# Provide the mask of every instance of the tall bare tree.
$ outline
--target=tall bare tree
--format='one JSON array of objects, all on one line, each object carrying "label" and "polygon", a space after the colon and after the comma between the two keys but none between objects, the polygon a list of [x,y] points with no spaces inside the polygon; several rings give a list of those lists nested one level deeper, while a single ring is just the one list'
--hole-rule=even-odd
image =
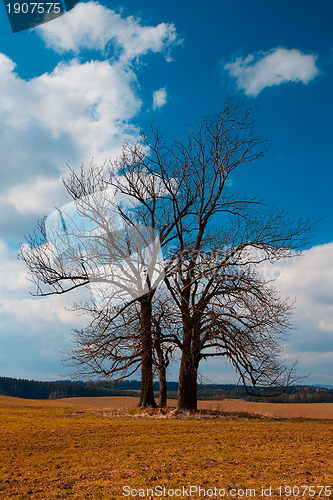
[{"label": "tall bare tree", "polygon": [[[306,221],[291,221],[283,211],[268,209],[261,200],[236,193],[231,186],[232,175],[238,168],[249,168],[249,164],[263,156],[265,147],[255,134],[251,110],[244,110],[243,105],[228,101],[222,113],[206,118],[194,133],[190,130],[187,138],[167,146],[157,130],[144,139],[145,147],[126,145],[122,159],[113,164],[112,182],[125,195],[137,201],[136,217],[157,230],[160,235],[166,258],[165,282],[182,319],[182,332],[176,343],[181,350],[178,403],[179,409],[193,410],[197,407],[196,387],[200,359],[221,355],[232,360],[243,382],[257,388],[262,384],[266,388],[287,386],[293,373],[281,364],[279,338],[288,333],[291,305],[280,300],[271,283],[260,274],[260,265],[264,262],[274,262],[297,255],[306,243],[310,224]],[[157,181],[149,187],[150,198],[155,200],[154,205],[146,204],[143,198],[144,188],[131,181],[139,173],[140,178],[147,176]],[[161,217],[159,201],[167,214]]]},{"label": "tall bare tree", "polygon": [[[126,366],[128,352],[135,357],[141,352],[142,393],[141,402],[143,406],[154,405],[153,387],[154,325],[163,343],[163,331],[153,313],[154,292],[163,278],[183,327],[167,339],[181,350],[178,403],[180,410],[195,410],[197,406],[196,387],[200,360],[215,356],[225,356],[231,360],[246,386],[282,387],[290,382],[292,375],[280,362],[279,339],[288,332],[291,306],[279,298],[272,285],[260,272],[261,264],[295,256],[304,246],[309,228],[308,221],[291,222],[280,210],[269,210],[261,200],[236,193],[232,186],[232,175],[240,168],[249,168],[249,164],[263,156],[266,147],[255,135],[251,111],[229,99],[221,113],[207,118],[183,140],[168,144],[155,129],[139,143],[125,145],[120,158],[103,167],[91,167],[88,172],[72,173],[64,185],[75,202],[76,212],[95,224],[84,228],[84,238],[72,241],[82,229],[74,215],[59,238],[64,220],[55,217],[48,231],[41,225],[39,235],[29,239],[30,249],[20,252],[37,284],[38,294],[61,293],[89,283],[98,298],[97,309],[121,302],[117,313],[110,317],[111,307],[107,311],[107,321],[117,322],[121,314],[135,302],[140,305],[140,348],[134,345],[138,338],[123,339],[123,358]],[[51,292],[42,291],[41,282],[51,288]],[[65,242],[71,250],[67,256],[63,249]],[[115,223],[123,228],[119,231],[114,231]],[[139,256],[133,265],[133,253]],[[53,225],[57,237],[52,239]]]}]

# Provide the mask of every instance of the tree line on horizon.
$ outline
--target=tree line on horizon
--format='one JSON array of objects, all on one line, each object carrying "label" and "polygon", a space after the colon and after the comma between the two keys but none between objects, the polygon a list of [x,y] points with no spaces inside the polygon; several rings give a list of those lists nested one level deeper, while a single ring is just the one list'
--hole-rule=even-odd
[{"label": "tree line on horizon", "polygon": [[[63,381],[50,381],[50,382],[11,378],[7,377],[0,377],[0,395],[16,397],[27,399],[56,399],[76,397],[130,396],[137,396],[140,394],[141,384],[140,380],[133,380],[120,382],[111,388],[107,386],[104,382]],[[263,398],[248,395],[244,388],[231,384],[210,384],[204,385],[198,384],[197,388],[198,400],[244,399],[250,401],[267,401],[275,403],[333,403],[333,389],[311,386],[292,386],[286,389],[284,394],[270,398]],[[173,399],[177,397],[178,387],[178,382],[167,382],[167,386],[168,398]],[[156,380],[153,387],[156,394],[159,390],[159,383]]]}]

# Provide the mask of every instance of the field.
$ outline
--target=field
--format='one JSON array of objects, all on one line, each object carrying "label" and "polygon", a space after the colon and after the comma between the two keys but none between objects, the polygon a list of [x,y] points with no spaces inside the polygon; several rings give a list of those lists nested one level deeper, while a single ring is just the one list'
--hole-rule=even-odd
[{"label": "field", "polygon": [[215,412],[211,402],[201,402],[202,411],[196,416],[177,415],[171,410],[166,414],[156,411],[142,412],[135,408],[135,398],[82,398],[52,401],[37,401],[0,397],[0,499],[94,499],[117,500],[127,498],[275,498],[333,498],[333,405],[301,405],[276,405],[276,413],[290,412],[294,415],[298,406],[299,418],[281,418],[268,416],[273,409],[260,403],[250,403],[251,407],[246,402],[234,401],[214,402]]}]

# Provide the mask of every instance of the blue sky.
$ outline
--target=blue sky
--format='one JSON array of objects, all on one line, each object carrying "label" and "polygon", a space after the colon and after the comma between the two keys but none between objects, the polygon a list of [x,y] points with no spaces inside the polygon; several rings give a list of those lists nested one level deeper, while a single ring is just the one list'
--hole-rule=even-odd
[{"label": "blue sky", "polygon": [[[40,379],[54,379],[67,372],[61,363],[62,353],[70,344],[71,329],[79,320],[63,309],[76,298],[68,296],[34,300],[28,295],[33,288],[25,279],[25,270],[16,259],[17,246],[35,226],[37,219],[67,201],[61,185],[61,178],[66,172],[66,162],[75,168],[92,157],[99,161],[118,154],[124,138],[136,140],[140,129],[154,122],[171,137],[184,133],[185,127],[206,114],[220,110],[227,95],[234,95],[257,108],[257,133],[272,145],[265,158],[250,167],[235,174],[232,180],[235,189],[262,197],[268,204],[284,208],[294,217],[322,218],[303,256],[296,262],[281,263],[278,284],[282,294],[298,299],[293,321],[298,328],[288,342],[287,357],[300,357],[301,371],[311,373],[307,383],[333,384],[333,212],[331,208],[333,177],[332,163],[333,57],[332,3],[325,1],[293,1],[237,0],[232,2],[212,0],[206,2],[170,1],[163,3],[144,0],[140,2],[81,2],[70,12],[60,18],[28,31],[12,34],[3,3],[0,7],[0,141],[1,153],[0,176],[0,268],[2,284],[0,297],[0,375]],[[204,375],[211,381],[230,382],[237,380],[229,365],[215,361],[203,366]],[[174,370],[170,378],[177,378]]]}]

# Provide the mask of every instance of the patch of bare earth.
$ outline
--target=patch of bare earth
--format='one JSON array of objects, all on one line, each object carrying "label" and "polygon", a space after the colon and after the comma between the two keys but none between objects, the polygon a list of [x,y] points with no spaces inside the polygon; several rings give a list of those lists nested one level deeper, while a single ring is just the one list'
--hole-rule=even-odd
[{"label": "patch of bare earth", "polygon": [[[333,419],[333,403],[278,403],[252,402],[236,399],[227,399],[219,401],[198,401],[198,410],[210,410],[228,413],[244,413],[267,417],[288,418]],[[107,396],[94,398],[82,397],[43,401],[43,405],[47,404],[51,407],[71,407],[94,408],[101,408],[118,410],[127,409],[138,405],[139,399],[135,397],[119,396]],[[17,405],[35,405],[42,404],[38,401],[28,400],[21,400],[17,398],[9,398],[7,403]],[[168,408],[176,408],[176,400],[168,400]],[[0,404],[7,404],[5,398],[0,398]]]}]

